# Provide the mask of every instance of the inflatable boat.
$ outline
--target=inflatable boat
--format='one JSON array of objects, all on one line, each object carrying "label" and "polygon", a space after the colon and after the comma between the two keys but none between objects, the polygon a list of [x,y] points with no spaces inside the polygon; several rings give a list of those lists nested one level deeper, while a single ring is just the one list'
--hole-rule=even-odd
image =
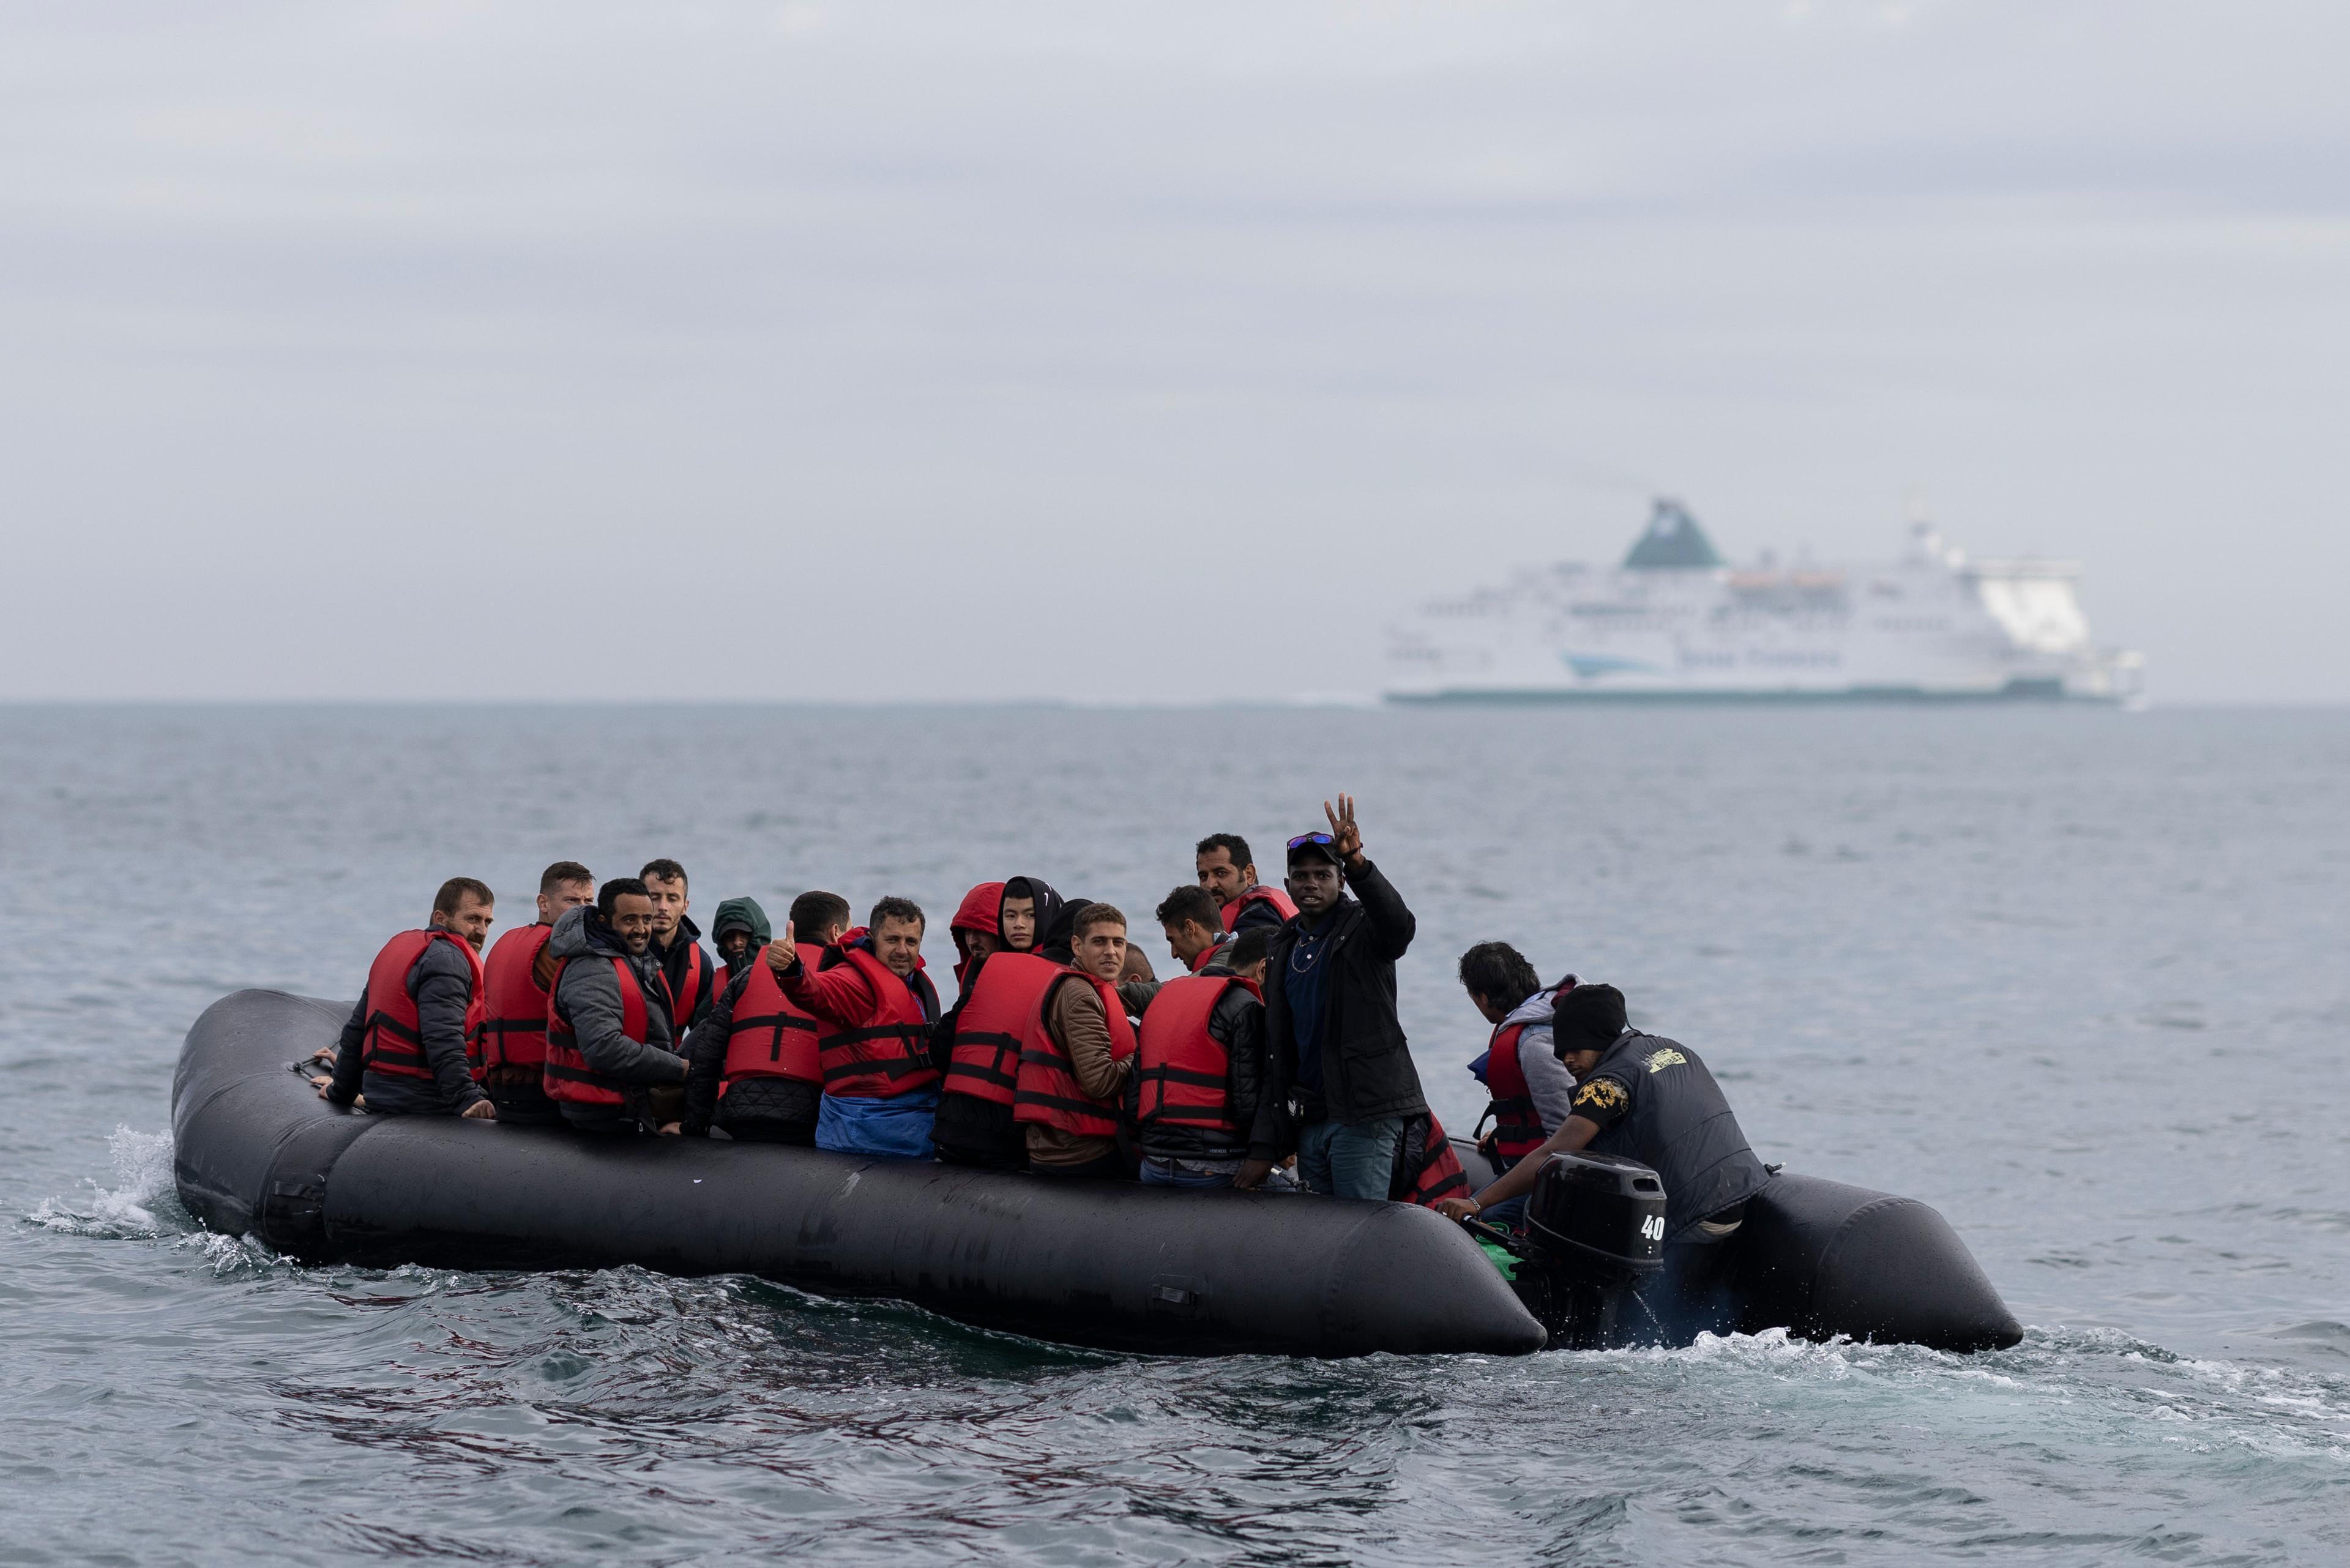
[{"label": "inflatable boat", "polygon": [[[1627,1162],[1563,1157],[1537,1190],[1532,1238],[1501,1268],[1466,1229],[1417,1206],[1281,1195],[1078,1183],[717,1139],[606,1138],[448,1117],[378,1116],[328,1106],[292,1067],[336,1040],[350,1004],[247,990],[212,1005],[187,1034],[172,1087],[176,1187],[199,1221],[304,1261],[517,1270],[631,1264],[683,1276],[742,1272],[827,1295],[902,1299],[956,1320],[1055,1342],[1161,1354],[1526,1354],[1550,1344],[1599,1345],[1669,1336],[1669,1314],[1654,1310],[1662,1194],[1652,1173]],[[1934,1210],[1911,1200],[1782,1172],[1750,1207],[1716,1290],[1730,1295],[1724,1326],[1921,1344],[1961,1352],[2013,1345],[2022,1332],[1958,1238]]]}]

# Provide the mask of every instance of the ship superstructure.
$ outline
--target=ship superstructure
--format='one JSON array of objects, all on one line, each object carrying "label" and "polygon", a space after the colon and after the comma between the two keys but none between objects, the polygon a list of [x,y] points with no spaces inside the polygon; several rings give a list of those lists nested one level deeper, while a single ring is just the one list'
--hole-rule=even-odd
[{"label": "ship superstructure", "polygon": [[1520,572],[1508,585],[1426,605],[1415,618],[1390,630],[1388,697],[1399,701],[1600,699],[1840,700],[2030,699],[2126,702],[2138,697],[2141,660],[2136,653],[2096,647],[2076,595],[2077,564],[2045,560],[1970,560],[1921,516],[1913,518],[1907,551],[1887,562],[1781,564],[1767,554],[1749,566],[1728,564],[1685,506],[1659,498],[1644,531],[1617,567],[1565,564]]}]

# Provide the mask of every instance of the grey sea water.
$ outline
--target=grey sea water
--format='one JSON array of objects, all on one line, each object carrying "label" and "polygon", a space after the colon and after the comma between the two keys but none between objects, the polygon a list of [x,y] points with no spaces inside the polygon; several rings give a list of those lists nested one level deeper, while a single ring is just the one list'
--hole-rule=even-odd
[{"label": "grey sea water", "polygon": [[[1116,1563],[2338,1563],[2350,1558],[2350,713],[2000,711],[1269,711],[0,709],[0,1562],[309,1563],[440,1555],[494,1562]],[[608,876],[665,854],[689,865],[697,909],[747,891],[775,912],[801,888],[911,894],[941,916],[972,881],[1028,871],[1146,919],[1206,830],[1236,827],[1270,851],[1340,788],[1357,794],[1368,846],[1419,916],[1400,1000],[1432,1102],[1459,1128],[1482,1103],[1463,1069],[1483,1035],[1450,975],[1461,948],[1492,936],[1628,992],[1638,1021],[1705,1052],[1767,1159],[1929,1200],[1951,1219],[2031,1331],[2016,1350],[1985,1356],[1733,1337],[1683,1351],[1340,1363],[1116,1357],[971,1331],[904,1306],[830,1303],[748,1279],[306,1269],[192,1226],[171,1193],[167,1102],[180,1035],[205,1004],[246,984],[348,997],[385,934],[418,921],[443,876],[483,876],[516,921],[546,860],[577,857]]]}]

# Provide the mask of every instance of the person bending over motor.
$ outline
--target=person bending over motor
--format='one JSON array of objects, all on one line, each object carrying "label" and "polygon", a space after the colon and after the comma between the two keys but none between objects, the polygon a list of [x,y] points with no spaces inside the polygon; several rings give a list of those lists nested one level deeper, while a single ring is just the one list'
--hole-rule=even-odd
[{"label": "person bending over motor", "polygon": [[929,1159],[933,1154],[932,1133],[939,1075],[929,1057],[929,1035],[939,1012],[938,995],[924,971],[920,950],[927,919],[919,905],[904,898],[888,897],[874,905],[868,926],[846,931],[813,965],[800,952],[791,920],[765,953],[786,1001],[823,1024],[817,1042],[823,1086],[816,1142],[819,1148],[893,1158]]},{"label": "person bending over motor", "polygon": [[[1473,1006],[1492,1027],[1486,1052],[1468,1068],[1488,1087],[1493,1128],[1478,1144],[1500,1171],[1507,1171],[1559,1129],[1569,1115],[1576,1085],[1575,1076],[1555,1051],[1552,1021],[1556,998],[1576,985],[1572,974],[1555,987],[1544,987],[1531,963],[1508,943],[1489,940],[1471,947],[1459,960],[1459,978]],[[1492,1222],[1514,1225],[1523,1210],[1523,1199],[1509,1200],[1487,1217]]]},{"label": "person bending over motor", "polygon": [[1195,847],[1195,869],[1198,884],[1220,907],[1220,924],[1226,932],[1260,926],[1275,928],[1297,913],[1296,906],[1281,889],[1260,884],[1247,839],[1237,834],[1217,833],[1201,840]]},{"label": "person bending over motor", "polygon": [[1122,1096],[1134,1062],[1137,1036],[1118,986],[1127,956],[1126,920],[1121,911],[1103,902],[1076,906],[1069,926],[1074,965],[1054,976],[1022,1036],[1014,1100],[1014,1119],[1024,1127],[1029,1170],[1055,1177],[1124,1179],[1132,1174],[1118,1143]]},{"label": "person bending over motor", "polygon": [[1409,1124],[1429,1110],[1396,1010],[1395,965],[1414,938],[1416,922],[1400,898],[1364,853],[1351,796],[1341,794],[1336,811],[1324,803],[1331,832],[1302,834],[1289,843],[1287,886],[1300,913],[1277,930],[1267,960],[1266,1026],[1275,1082],[1298,1105],[1298,1173],[1313,1191],[1349,1198],[1388,1199]]},{"label": "person bending over motor", "polygon": [[[733,976],[689,1037],[690,1073],[679,1131],[685,1137],[704,1137],[714,1124],[734,1140],[810,1147],[815,1143],[823,1080],[817,1040],[824,1025],[785,997],[775,972],[764,961],[765,942],[729,962]],[[851,911],[845,898],[828,892],[810,890],[795,898],[787,916],[806,961],[822,967],[823,955],[847,928]],[[727,908],[743,900],[729,900],[715,922],[723,932]]]},{"label": "person bending over motor", "polygon": [[1554,1049],[1579,1081],[1565,1123],[1503,1176],[1473,1197],[1449,1199],[1439,1206],[1449,1218],[1466,1219],[1526,1195],[1551,1153],[1584,1150],[1622,1156],[1655,1169],[1665,1189],[1665,1297],[1697,1314],[1679,1329],[1721,1328],[1722,1242],[1740,1228],[1747,1204],[1770,1179],[1709,1069],[1690,1046],[1628,1027],[1624,995],[1614,985],[1578,985],[1559,997],[1553,1014]]},{"label": "person bending over motor", "polygon": [[571,1127],[581,1131],[620,1134],[660,1126],[650,1097],[654,1090],[680,1090],[687,1075],[687,1062],[677,1053],[667,978],[651,950],[654,904],[640,879],[615,878],[603,883],[596,904],[567,910],[557,920],[546,944],[557,965],[551,991],[544,1076],[546,1091]]},{"label": "person bending over motor", "polygon": [[473,1037],[473,1074],[497,1108],[497,1119],[511,1125],[556,1126],[562,1120],[557,1106],[545,1094],[543,1078],[550,987],[557,963],[547,949],[555,921],[567,910],[593,903],[597,892],[592,874],[582,863],[561,860],[544,869],[536,903],[536,923],[510,930],[492,948],[484,964],[488,1015]]},{"label": "person bending over motor", "polygon": [[486,1016],[484,973],[479,951],[494,921],[494,893],[473,877],[454,877],[440,887],[426,928],[399,933],[384,945],[370,967],[368,981],[338,1042],[332,1073],[311,1079],[321,1097],[342,1107],[359,1103],[379,1114],[453,1114],[474,1119],[495,1119],[495,1109],[473,1079],[467,1048]]}]

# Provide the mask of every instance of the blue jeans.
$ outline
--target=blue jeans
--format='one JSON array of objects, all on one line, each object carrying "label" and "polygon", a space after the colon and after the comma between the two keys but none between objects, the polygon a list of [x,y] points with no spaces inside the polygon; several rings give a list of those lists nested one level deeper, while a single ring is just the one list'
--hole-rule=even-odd
[{"label": "blue jeans", "polygon": [[1404,1117],[1388,1117],[1351,1127],[1327,1120],[1306,1123],[1299,1130],[1297,1174],[1308,1189],[1326,1195],[1387,1200],[1406,1128]]},{"label": "blue jeans", "polygon": [[1139,1184],[1191,1189],[1231,1187],[1238,1162],[1214,1162],[1232,1165],[1232,1168],[1214,1169],[1210,1163],[1146,1156],[1141,1159],[1139,1175]]}]

